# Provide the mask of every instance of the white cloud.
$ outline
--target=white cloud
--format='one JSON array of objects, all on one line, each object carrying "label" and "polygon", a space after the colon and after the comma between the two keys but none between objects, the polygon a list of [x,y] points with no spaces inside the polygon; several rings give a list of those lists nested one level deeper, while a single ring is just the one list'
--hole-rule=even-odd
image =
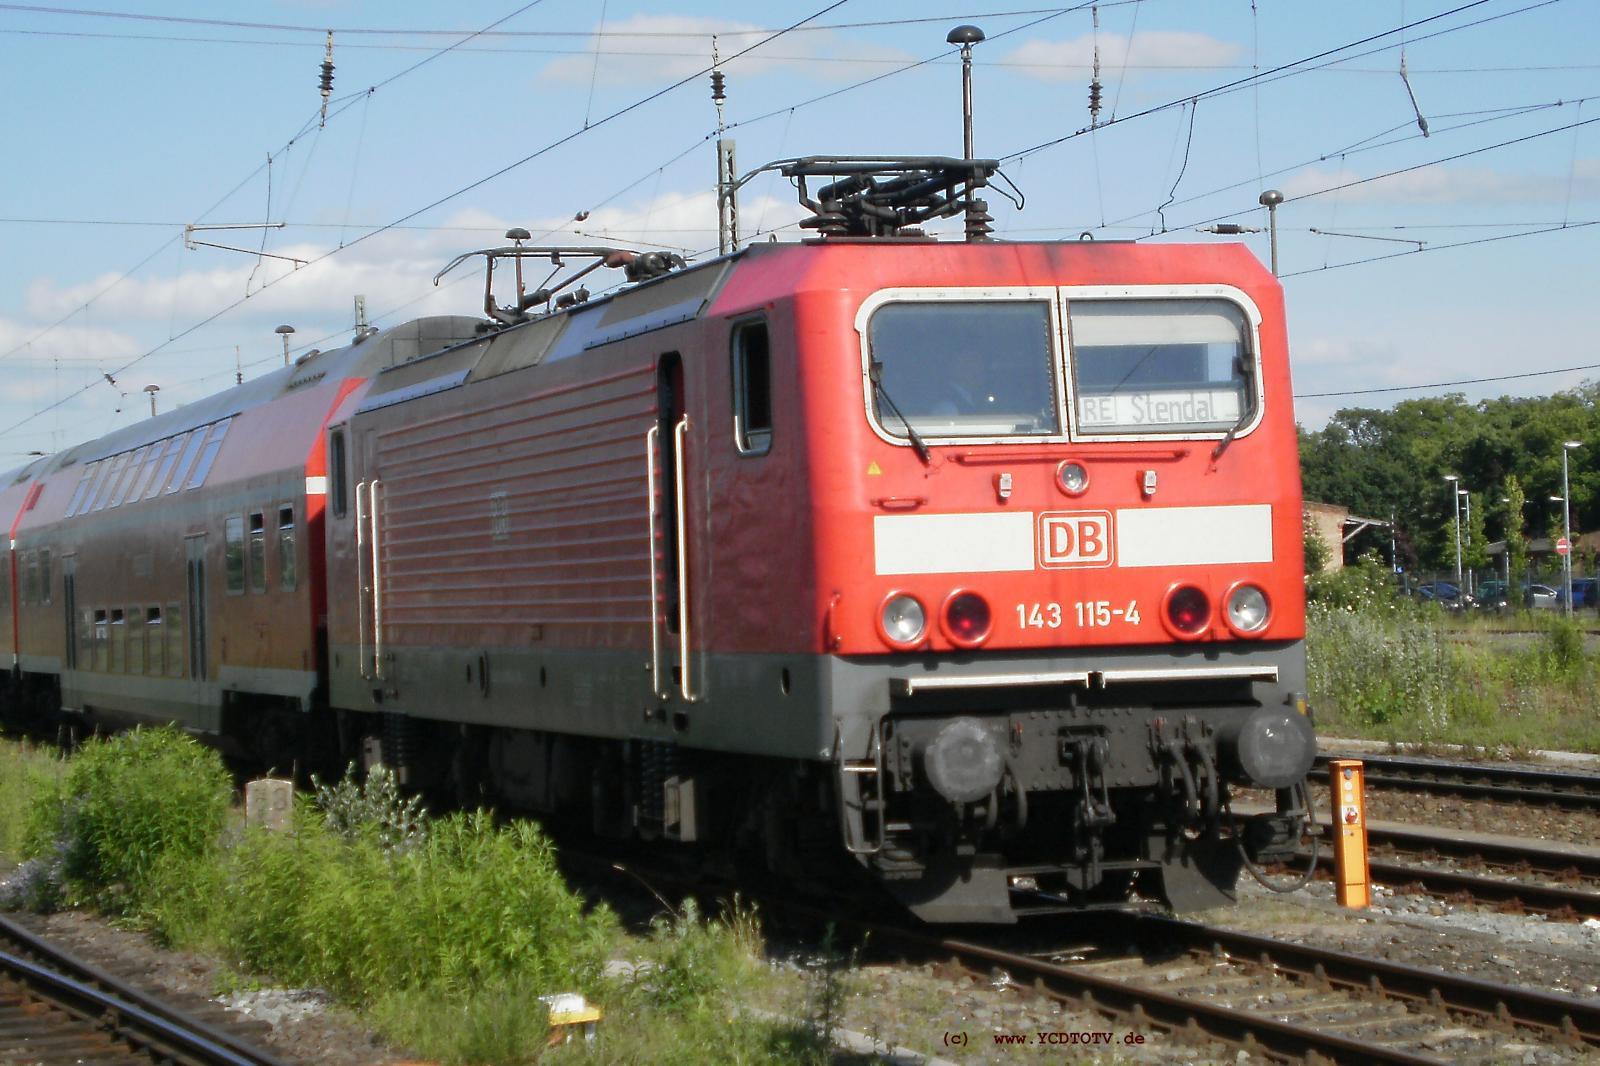
[{"label": "white cloud", "polygon": [[[1145,32],[1129,37],[1118,34],[1101,34],[1098,39],[1103,82],[1109,82],[1126,72],[1127,80],[1167,70],[1200,69],[1232,65],[1244,54],[1242,46],[1196,32]],[[1051,82],[1082,80],[1092,67],[1096,38],[1090,34],[1060,41],[1030,40],[1005,56],[1000,63],[1015,68],[1023,75]]]},{"label": "white cloud", "polygon": [[[101,321],[184,328],[243,298],[248,288],[253,295],[232,314],[259,324],[311,320],[350,321],[354,295],[366,295],[369,315],[410,318],[430,314],[477,314],[481,261],[465,262],[435,288],[432,278],[446,263],[463,251],[506,243],[497,236],[513,225],[524,225],[542,245],[611,245],[630,248],[713,249],[717,242],[717,207],[713,191],[692,193],[666,193],[648,201],[598,209],[581,223],[569,216],[508,220],[477,210],[452,215],[443,231],[392,230],[332,254],[330,245],[305,242],[270,247],[271,252],[311,261],[300,269],[278,260],[266,260],[258,269],[254,256],[208,249],[188,253],[197,266],[167,277],[134,276],[117,283],[114,274],[63,286],[48,278],[35,279],[26,290],[27,313],[37,321],[55,321],[92,301],[92,315]],[[769,230],[802,217],[797,203],[747,196],[741,203],[741,229],[748,237],[759,223]],[[621,274],[602,271],[587,283],[594,290],[621,279]],[[117,355],[137,354],[130,340],[117,348]],[[0,329],[0,352],[10,347]],[[497,273],[497,285],[510,277]]]},{"label": "white cloud", "polygon": [[[1496,203],[1501,204],[1562,204],[1570,197],[1574,201],[1600,198],[1600,160],[1579,160],[1569,173],[1538,175],[1506,172],[1480,167],[1428,167],[1326,193],[1342,202],[1406,204]],[[1365,176],[1348,169],[1307,168],[1285,180],[1279,187],[1289,197],[1322,193]]]},{"label": "white cloud", "polygon": [[538,74],[542,82],[587,87],[593,82],[605,86],[657,84],[687,77],[711,65],[711,37],[717,35],[719,52],[729,76],[730,94],[737,94],[737,78],[784,69],[822,80],[853,80],[896,64],[913,62],[915,57],[903,50],[864,46],[827,31],[792,34],[728,63],[728,58],[757,42],[772,30],[750,22],[704,17],[642,14],[604,26],[605,37],[590,36],[583,46],[588,54],[564,56],[551,61]]}]

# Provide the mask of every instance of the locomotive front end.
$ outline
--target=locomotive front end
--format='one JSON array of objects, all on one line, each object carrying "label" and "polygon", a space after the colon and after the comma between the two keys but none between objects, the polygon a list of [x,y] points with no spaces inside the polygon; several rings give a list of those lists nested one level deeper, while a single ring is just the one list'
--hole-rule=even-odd
[{"label": "locomotive front end", "polygon": [[[1009,921],[1026,912],[1127,905],[1134,896],[1186,911],[1230,901],[1240,870],[1291,856],[1308,817],[1303,781],[1316,750],[1306,706],[1300,490],[1279,288],[1243,249],[969,245],[926,249],[928,284],[898,278],[859,298],[850,322],[861,384],[850,442],[838,495],[859,499],[831,565],[839,583],[827,608],[832,645],[837,800],[845,846],[914,912],[932,921]],[[1244,817],[1233,809],[1239,788],[1272,792],[1276,810]]]}]

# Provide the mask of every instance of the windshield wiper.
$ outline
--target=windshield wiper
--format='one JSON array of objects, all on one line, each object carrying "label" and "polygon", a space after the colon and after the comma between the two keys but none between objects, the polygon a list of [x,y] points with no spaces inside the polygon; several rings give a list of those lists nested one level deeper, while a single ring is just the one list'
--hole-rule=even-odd
[{"label": "windshield wiper", "polygon": [[1245,385],[1245,408],[1239,419],[1219,442],[1211,456],[1213,462],[1217,461],[1225,452],[1240,431],[1253,417],[1255,413],[1253,405],[1249,403],[1253,380],[1252,366],[1236,356],[1236,364]]},{"label": "windshield wiper", "polygon": [[869,369],[869,377],[872,382],[875,394],[903,424],[910,442],[924,465],[931,466],[931,455],[926,444],[889,395],[881,380],[882,372],[882,364],[872,357]]}]

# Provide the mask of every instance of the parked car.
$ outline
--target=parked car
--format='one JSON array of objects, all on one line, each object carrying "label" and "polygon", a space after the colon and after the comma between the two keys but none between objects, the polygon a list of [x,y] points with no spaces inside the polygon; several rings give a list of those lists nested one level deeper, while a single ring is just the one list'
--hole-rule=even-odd
[{"label": "parked car", "polygon": [[1561,605],[1558,590],[1548,585],[1525,582],[1520,586],[1520,596],[1516,603],[1512,603],[1506,582],[1499,580],[1487,580],[1480,585],[1476,599],[1479,607],[1488,610],[1506,610],[1515,607],[1539,609],[1554,609]]},{"label": "parked car", "polygon": [[1471,596],[1463,593],[1459,586],[1453,583],[1440,581],[1421,585],[1417,588],[1416,595],[1424,602],[1434,602],[1449,610],[1459,610],[1473,605],[1475,601]]},{"label": "parked car", "polygon": [[[1600,583],[1594,578],[1572,578],[1573,608],[1595,607],[1600,605]],[[1565,587],[1559,587],[1556,591],[1556,605],[1565,606]]]}]

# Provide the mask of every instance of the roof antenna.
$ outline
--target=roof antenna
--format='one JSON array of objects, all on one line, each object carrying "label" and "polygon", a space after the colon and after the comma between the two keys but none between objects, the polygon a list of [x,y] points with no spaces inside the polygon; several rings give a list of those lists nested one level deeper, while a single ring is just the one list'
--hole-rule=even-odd
[{"label": "roof antenna", "polygon": [[325,56],[320,68],[320,85],[321,107],[319,128],[325,128],[328,106],[333,86],[334,71],[333,54],[333,31],[327,31]]},{"label": "roof antenna", "polygon": [[1103,86],[1100,80],[1100,53],[1098,41],[1099,20],[1098,5],[1093,5],[1092,10],[1094,39],[1093,43],[1092,78],[1089,88],[1089,112],[1091,120],[1090,130],[1098,127],[1101,108]]},{"label": "roof antenna", "polygon": [[[984,32],[974,25],[963,24],[950,31],[947,36],[947,43],[961,46],[962,69],[963,146],[965,159],[970,162],[974,157],[972,86],[972,46],[986,39]],[[967,184],[965,229],[968,242],[987,238],[992,217],[987,214],[987,202],[974,198],[978,185],[970,179]]]}]

